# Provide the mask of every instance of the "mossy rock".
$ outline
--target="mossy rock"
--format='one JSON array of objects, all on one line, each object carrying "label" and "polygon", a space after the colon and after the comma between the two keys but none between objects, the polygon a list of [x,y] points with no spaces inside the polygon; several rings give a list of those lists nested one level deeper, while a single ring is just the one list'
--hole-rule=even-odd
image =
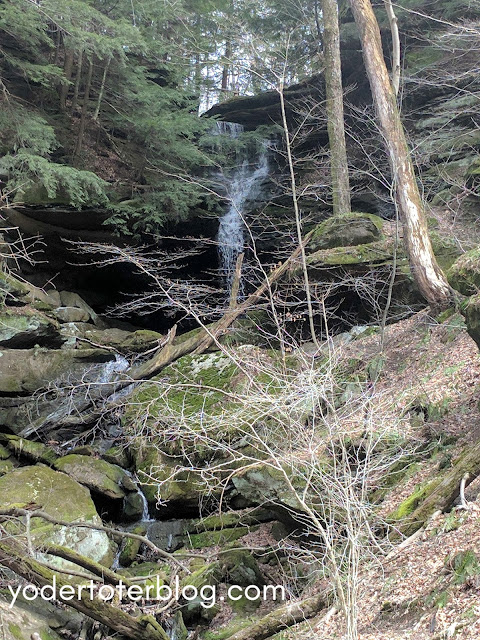
[{"label": "mossy rock", "polygon": [[128,451],[125,447],[119,446],[113,446],[105,451],[102,456],[106,461],[112,464],[117,465],[124,469],[126,469],[130,466],[131,462],[130,457]]},{"label": "mossy rock", "polygon": [[111,464],[103,460],[84,455],[70,454],[57,460],[54,465],[56,469],[68,475],[95,492],[108,498],[120,500],[126,497],[128,492],[137,492],[137,487],[129,475],[123,469],[116,465]]},{"label": "mossy rock", "polygon": [[[119,557],[120,566],[129,567],[135,560],[140,550],[142,543],[140,540],[130,538],[126,538],[122,547]],[[132,529],[130,533],[144,536],[146,534],[147,528],[145,524],[139,524]]]},{"label": "mossy rock", "polygon": [[366,213],[352,212],[352,213],[334,216],[321,223],[314,229],[310,240],[307,246],[308,254],[320,250],[342,247],[363,245],[379,241],[383,236],[382,232],[383,222],[381,218],[375,215]]},{"label": "mossy rock", "polygon": [[[387,239],[362,245],[341,247],[319,250],[307,256],[307,265],[309,272],[315,275],[319,269],[318,275],[324,274],[327,268],[349,267],[353,266],[380,265],[388,263],[393,259],[394,247],[393,241]],[[399,258],[405,260],[404,254],[400,253]],[[298,273],[298,268],[292,272]]]},{"label": "mossy rock", "polygon": [[185,471],[174,473],[178,462],[165,455],[151,445],[147,450],[136,454],[136,468],[142,491],[151,509],[164,517],[181,510],[183,516],[194,515],[198,513],[200,501],[207,495],[207,486],[198,471]]},{"label": "mossy rock", "polygon": [[462,294],[468,296],[475,294],[480,291],[480,248],[476,248],[467,252],[458,258],[452,265],[448,271],[447,275],[450,285]]},{"label": "mossy rock", "polygon": [[469,298],[461,304],[460,309],[461,312],[464,317],[468,333],[480,349],[480,293]]},{"label": "mossy rock", "polygon": [[7,459],[0,459],[0,476],[2,476],[10,472],[18,466],[18,462],[11,458]]},{"label": "mossy rock", "polygon": [[22,349],[33,347],[36,345],[55,346],[60,346],[63,341],[59,333],[59,325],[45,315],[37,313],[32,309],[25,307],[25,308],[12,310],[4,309],[0,314],[0,346],[9,348]]},{"label": "mossy rock", "polygon": [[187,521],[185,528],[188,533],[197,533],[205,531],[215,531],[221,529],[230,528],[238,526],[246,526],[258,524],[262,522],[268,522],[274,519],[272,512],[261,508],[257,508],[246,512],[241,512],[231,511],[219,514],[212,514],[203,518]]},{"label": "mossy rock", "polygon": [[[281,471],[273,468],[269,465],[259,465],[254,469],[249,469],[236,475],[232,478],[232,482],[236,490],[245,500],[251,504],[255,504],[268,505],[282,521],[285,516],[290,523],[292,511],[302,512],[302,507],[295,493],[288,488],[283,475]],[[296,478],[292,478],[292,481],[297,487],[301,491],[302,482],[299,473]]]},{"label": "mossy rock", "polygon": [[[79,379],[90,368],[92,363],[106,362],[112,359],[112,354],[101,349],[77,350],[49,349],[41,347],[30,349],[0,349],[0,393],[15,394],[30,394],[46,387],[51,383],[66,376]],[[21,430],[21,425],[8,423],[10,428]],[[39,408],[42,403],[38,403]],[[3,419],[3,424],[7,424]],[[51,407],[48,412],[52,411]]]},{"label": "mossy rock", "polygon": [[2,460],[2,461],[7,459],[10,458],[11,454],[11,451],[2,445],[0,443],[0,460]]},{"label": "mossy rock", "polygon": [[8,448],[18,457],[27,459],[34,462],[41,462],[48,465],[53,465],[59,456],[49,447],[41,443],[28,440],[15,435],[5,434],[0,434],[0,442],[7,444]]},{"label": "mossy rock", "polygon": [[[87,489],[68,476],[43,465],[19,467],[0,478],[0,503],[2,508],[27,505],[33,503],[54,518],[67,522],[80,521],[97,525],[103,525]],[[100,563],[110,566],[113,556],[110,540],[105,532],[72,527],[64,527],[47,523],[40,518],[32,518],[31,523],[32,537],[33,543],[52,543],[67,547]],[[20,536],[24,533],[23,526],[11,523]],[[65,566],[65,561],[58,559],[48,560],[60,566]]]},{"label": "mossy rock", "polygon": [[439,265],[445,272],[448,271],[455,262],[461,255],[461,249],[452,237],[440,234],[437,230],[428,228],[433,251]]},{"label": "mossy rock", "polygon": [[55,615],[54,607],[48,603],[42,602],[43,608],[32,606],[36,603],[28,602],[25,603],[19,598],[13,606],[10,606],[10,593],[6,597],[0,596],[0,615],[2,635],[2,640],[31,640],[36,633],[41,640],[61,640],[61,636],[54,630],[63,626],[60,618]]},{"label": "mossy rock", "polygon": [[168,578],[170,574],[170,567],[167,565],[160,565],[155,562],[144,562],[136,563],[136,562],[127,568],[122,568],[117,570],[117,573],[128,578],[147,578],[144,584],[156,584],[157,582],[162,585],[168,582]]},{"label": "mossy rock", "polygon": [[198,549],[220,545],[221,546],[227,543],[235,541],[246,535],[251,531],[254,531],[257,527],[243,527],[227,528],[214,531],[206,531],[201,533],[191,534],[188,537],[189,546],[193,549]]},{"label": "mossy rock", "polygon": [[230,549],[224,550],[220,557],[220,564],[224,574],[223,581],[231,585],[238,585],[244,587],[251,585],[264,586],[265,580],[259,567],[257,562],[250,551],[245,548],[240,548],[236,545]]},{"label": "mossy rock", "polygon": [[212,562],[205,565],[186,576],[182,579],[180,584],[181,588],[188,586],[194,587],[198,590],[199,594],[197,598],[190,600],[182,607],[183,615],[185,622],[188,623],[201,617],[205,620],[210,620],[215,616],[219,609],[218,604],[211,608],[206,608],[202,606],[202,599],[200,595],[202,587],[215,587],[221,582],[223,575],[219,562]]}]

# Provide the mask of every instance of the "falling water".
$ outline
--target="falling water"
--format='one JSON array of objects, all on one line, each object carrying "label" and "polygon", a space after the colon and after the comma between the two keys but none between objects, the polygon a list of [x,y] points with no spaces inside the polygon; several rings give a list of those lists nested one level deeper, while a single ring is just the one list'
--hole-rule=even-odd
[{"label": "falling water", "polygon": [[[221,272],[225,279],[229,290],[231,290],[237,257],[244,250],[245,237],[244,216],[247,203],[259,195],[263,180],[269,173],[268,158],[268,147],[265,141],[255,164],[250,163],[246,158],[240,161],[229,177],[227,185],[228,196],[230,203],[228,211],[220,220],[218,235],[218,243]],[[234,123],[218,122],[219,132],[228,135],[233,138],[237,138],[243,131],[243,126]]]}]

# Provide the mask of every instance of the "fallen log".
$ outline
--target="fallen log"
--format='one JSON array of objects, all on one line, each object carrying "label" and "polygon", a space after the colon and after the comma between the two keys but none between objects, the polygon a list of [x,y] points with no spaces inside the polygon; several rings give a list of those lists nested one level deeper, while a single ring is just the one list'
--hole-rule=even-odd
[{"label": "fallen log", "polygon": [[467,486],[480,475],[480,442],[464,448],[451,468],[429,483],[423,488],[405,500],[392,515],[391,519],[396,529],[390,537],[394,539],[398,538],[399,534],[409,537],[425,524],[431,515],[437,511],[443,512],[449,509],[459,495],[462,483]]},{"label": "fallen log", "polygon": [[0,564],[39,588],[56,583],[57,589],[57,599],[67,605],[108,627],[114,631],[132,640],[168,640],[167,634],[153,616],[143,615],[135,617],[127,613],[118,606],[113,606],[96,596],[92,597],[88,590],[80,589],[77,593],[79,598],[62,597],[61,592],[62,587],[74,588],[72,584],[61,577],[57,573],[46,567],[40,562],[25,554],[25,549],[20,543],[11,537],[0,542]]},{"label": "fallen log", "polygon": [[300,623],[316,615],[330,604],[331,595],[331,591],[324,591],[319,594],[312,596],[300,601],[288,604],[273,611],[262,618],[243,629],[229,636],[229,640],[264,640],[278,633],[287,628]]}]

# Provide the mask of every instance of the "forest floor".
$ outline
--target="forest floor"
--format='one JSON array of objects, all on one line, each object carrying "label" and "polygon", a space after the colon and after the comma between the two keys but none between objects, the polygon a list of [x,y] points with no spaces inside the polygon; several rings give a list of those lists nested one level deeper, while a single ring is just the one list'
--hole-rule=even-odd
[{"label": "forest floor", "polygon": [[[393,414],[404,419],[401,425],[410,430],[413,438],[440,444],[435,454],[413,465],[409,475],[386,498],[380,509],[387,515],[419,485],[435,476],[436,472],[448,465],[463,446],[480,438],[479,392],[480,388],[480,354],[477,346],[466,332],[461,316],[454,314],[441,323],[429,315],[428,311],[421,311],[408,319],[387,327],[381,374],[375,385],[375,397],[392,399],[384,416],[387,423]],[[392,552],[391,557],[365,562],[361,572],[359,611],[360,640],[436,640],[453,637],[460,640],[472,640],[480,637],[480,577],[468,569],[457,571],[454,559],[461,552],[474,552],[480,559],[480,481],[476,480],[467,489],[468,510],[454,509],[431,520],[418,537],[402,550]],[[343,620],[339,613],[324,620],[324,611],[316,618],[275,637],[287,640],[340,640],[343,636]],[[379,337],[374,335],[345,345],[343,356],[368,361],[379,352]]]}]

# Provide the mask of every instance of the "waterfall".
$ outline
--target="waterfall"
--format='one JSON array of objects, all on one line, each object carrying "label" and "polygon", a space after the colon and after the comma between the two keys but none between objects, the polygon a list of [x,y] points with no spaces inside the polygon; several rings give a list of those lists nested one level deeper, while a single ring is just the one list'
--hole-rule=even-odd
[{"label": "waterfall", "polygon": [[[259,195],[263,180],[269,174],[268,155],[268,146],[266,140],[262,144],[262,149],[255,163],[249,162],[248,158],[239,158],[239,162],[230,174],[226,182],[227,193],[230,202],[228,210],[220,220],[218,235],[218,245],[221,273],[225,279],[228,289],[231,289],[237,257],[243,251],[245,240],[244,214],[248,212],[247,205]],[[243,131],[243,127],[235,123],[223,122],[217,122],[218,132],[233,138],[238,138]]]}]

